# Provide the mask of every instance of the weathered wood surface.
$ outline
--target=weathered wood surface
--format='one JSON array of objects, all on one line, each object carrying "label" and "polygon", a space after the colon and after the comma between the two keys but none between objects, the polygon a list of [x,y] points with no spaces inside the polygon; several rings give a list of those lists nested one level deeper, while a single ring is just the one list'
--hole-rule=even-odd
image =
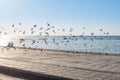
[{"label": "weathered wood surface", "polygon": [[120,78],[120,56],[112,55],[106,55],[92,54],[88,53],[84,54],[85,53],[80,53],[68,52],[60,51],[42,50],[44,51],[38,50],[34,50],[30,49],[24,50],[26,49],[21,49],[17,48],[16,50],[12,49],[6,50],[5,49],[3,53],[1,50],[0,55],[0,66],[4,66],[12,68],[14,68],[22,70],[34,72],[43,74],[56,76],[73,79],[84,80],[119,80]]}]

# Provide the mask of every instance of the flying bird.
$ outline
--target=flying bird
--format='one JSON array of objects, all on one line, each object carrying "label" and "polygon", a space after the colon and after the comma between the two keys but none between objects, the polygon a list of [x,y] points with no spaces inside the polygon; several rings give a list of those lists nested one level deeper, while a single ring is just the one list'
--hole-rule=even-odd
[{"label": "flying bird", "polygon": [[38,29],[41,30],[44,28],[42,27],[40,28]]},{"label": "flying bird", "polygon": [[31,28],[31,31],[33,31],[33,28]]},{"label": "flying bird", "polygon": [[15,33],[16,33],[16,30],[12,31]]},{"label": "flying bird", "polygon": [[12,27],[16,26],[14,25],[13,23]]},{"label": "flying bird", "polygon": [[71,28],[69,32],[72,32],[73,30],[73,28]]},{"label": "flying bird", "polygon": [[46,45],[48,45],[47,41],[48,40],[44,39]]},{"label": "flying bird", "polygon": [[56,34],[55,30],[53,30],[53,33]]},{"label": "flying bird", "polygon": [[49,22],[48,24],[47,22],[47,26],[50,26]]},{"label": "flying bird", "polygon": [[50,30],[50,28],[48,28],[44,31],[46,31]]},{"label": "flying bird", "polygon": [[0,35],[2,32],[3,31],[0,31]]},{"label": "flying bird", "polygon": [[94,35],[94,33],[91,33],[91,35]]},{"label": "flying bird", "polygon": [[7,32],[4,32],[4,35],[7,35]]},{"label": "flying bird", "polygon": [[55,43],[55,39],[53,37],[53,43]]},{"label": "flying bird", "polygon": [[34,28],[38,26],[36,25],[33,26]]},{"label": "flying bird", "polygon": [[104,29],[100,29],[98,30],[102,32],[103,30]]},{"label": "flying bird", "polygon": [[109,33],[110,32],[105,33],[108,35]]},{"label": "flying bird", "polygon": [[82,29],[86,29],[84,26]]},{"label": "flying bird", "polygon": [[50,27],[53,28],[54,28],[54,26]]},{"label": "flying bird", "polygon": [[25,34],[25,31],[23,31],[23,34]]},{"label": "flying bird", "polygon": [[62,29],[63,32],[65,32],[65,29]]},{"label": "flying bird", "polygon": [[19,25],[22,25],[22,23],[19,23]]},{"label": "flying bird", "polygon": [[47,32],[44,33],[48,36],[49,36],[49,33]]}]

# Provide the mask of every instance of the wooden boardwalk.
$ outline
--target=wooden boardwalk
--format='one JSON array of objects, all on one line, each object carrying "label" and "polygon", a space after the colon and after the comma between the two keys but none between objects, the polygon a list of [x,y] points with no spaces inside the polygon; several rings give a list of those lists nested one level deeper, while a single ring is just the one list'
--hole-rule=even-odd
[{"label": "wooden boardwalk", "polygon": [[78,80],[120,80],[120,56],[112,55],[104,55],[85,53],[81,53],[67,52],[61,51],[43,50],[44,51],[38,50],[34,50],[30,49],[24,50],[26,49],[21,49],[17,48],[16,50],[12,49],[8,50],[10,51],[5,50],[4,52],[0,52],[0,66],[5,66],[10,68],[14,68],[27,71],[43,74],[57,76],[65,78],[73,79]]}]

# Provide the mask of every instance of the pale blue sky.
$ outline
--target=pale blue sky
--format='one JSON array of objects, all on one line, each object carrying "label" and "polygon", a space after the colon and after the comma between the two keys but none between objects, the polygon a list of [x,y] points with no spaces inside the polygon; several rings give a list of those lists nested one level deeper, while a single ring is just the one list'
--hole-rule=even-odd
[{"label": "pale blue sky", "polygon": [[66,28],[66,29],[70,28],[74,28],[74,34],[78,34],[77,35],[81,34],[80,31],[82,32],[82,27],[86,27],[86,34],[91,34],[89,33],[93,32],[98,35],[101,34],[99,31],[100,28],[103,28],[105,32],[109,32],[114,35],[120,35],[120,0],[0,0],[0,26],[7,25],[9,25],[15,23],[15,24],[20,22],[24,23],[26,29],[30,27],[25,25],[31,25],[36,24],[40,25],[45,24],[48,22],[54,25],[58,28]]}]

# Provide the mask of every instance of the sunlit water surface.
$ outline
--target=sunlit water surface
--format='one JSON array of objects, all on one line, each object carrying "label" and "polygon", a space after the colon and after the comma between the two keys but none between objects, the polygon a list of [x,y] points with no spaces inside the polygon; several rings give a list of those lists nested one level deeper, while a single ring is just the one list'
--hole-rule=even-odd
[{"label": "sunlit water surface", "polygon": [[[51,36],[47,37],[33,36],[25,36],[27,37],[23,36],[25,37],[0,37],[0,46],[5,46],[7,45],[9,41],[13,41],[15,46],[19,47],[23,47],[23,44],[25,44],[25,47],[38,48],[48,49],[59,50],[63,50],[76,51],[91,52],[96,52],[107,53],[116,54],[120,54],[120,36],[82,36],[84,37],[78,36],[72,36],[74,37],[69,36],[63,37],[65,36]],[[25,41],[21,43],[20,44],[20,39],[25,39]],[[35,40],[35,44],[31,44],[33,43],[33,40]],[[45,38],[47,42],[47,45],[44,40]]]}]

